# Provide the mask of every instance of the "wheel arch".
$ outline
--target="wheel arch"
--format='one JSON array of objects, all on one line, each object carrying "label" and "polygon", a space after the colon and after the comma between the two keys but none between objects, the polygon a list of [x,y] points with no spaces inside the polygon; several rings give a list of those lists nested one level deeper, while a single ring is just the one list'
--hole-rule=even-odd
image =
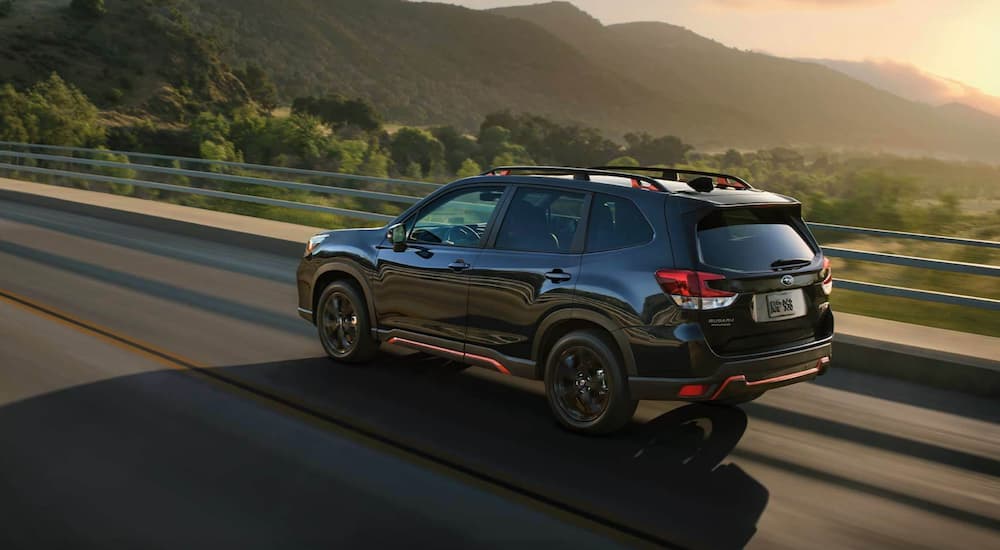
[{"label": "wheel arch", "polygon": [[372,328],[376,328],[378,324],[373,301],[369,284],[361,269],[347,262],[339,261],[328,262],[317,270],[313,281],[311,302],[314,315],[318,308],[318,301],[324,289],[330,284],[339,280],[346,280],[354,284],[361,292],[365,300]]},{"label": "wheel arch", "polygon": [[627,375],[636,376],[635,360],[628,339],[623,330],[613,320],[594,311],[583,309],[562,309],[549,315],[540,323],[535,335],[532,351],[532,359],[536,365],[536,377],[543,380],[545,367],[544,363],[548,352],[558,339],[572,331],[594,329],[600,330],[607,335],[610,340],[615,343],[613,347],[618,354],[626,370]]}]

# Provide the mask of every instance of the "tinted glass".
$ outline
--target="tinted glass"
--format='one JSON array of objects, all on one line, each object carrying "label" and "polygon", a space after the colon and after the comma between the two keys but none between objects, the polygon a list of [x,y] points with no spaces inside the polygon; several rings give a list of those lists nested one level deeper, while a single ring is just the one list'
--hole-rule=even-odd
[{"label": "tinted glass", "polygon": [[593,202],[590,214],[587,238],[587,252],[615,249],[644,244],[650,241],[654,232],[636,205],[627,199],[607,195],[597,194]]},{"label": "tinted glass", "polygon": [[583,213],[585,194],[555,190],[520,188],[516,193],[510,207],[507,211],[494,247],[498,249],[543,252],[570,252]]},{"label": "tinted glass", "polygon": [[487,231],[487,224],[503,193],[503,187],[483,187],[462,191],[443,197],[422,210],[417,217],[409,240],[413,242],[459,246],[478,246]]},{"label": "tinted glass", "polygon": [[732,270],[752,272],[773,270],[772,264],[780,260],[812,260],[816,253],[794,226],[789,213],[783,209],[767,208],[738,208],[734,209],[720,209],[701,220],[698,225],[698,237],[702,260],[705,264]]}]

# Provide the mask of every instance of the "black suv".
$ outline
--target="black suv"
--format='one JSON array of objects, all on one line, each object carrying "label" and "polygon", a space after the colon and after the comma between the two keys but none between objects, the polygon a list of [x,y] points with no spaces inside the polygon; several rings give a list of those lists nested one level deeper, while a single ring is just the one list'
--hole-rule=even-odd
[{"label": "black suv", "polygon": [[324,350],[338,362],[364,362],[372,359],[381,343],[397,345],[514,375],[543,380],[553,415],[567,428],[590,433],[607,433],[627,424],[640,399],[738,403],[754,399],[766,390],[814,378],[829,367],[834,324],[828,298],[833,286],[829,263],[801,218],[801,204],[794,199],[755,189],[739,178],[726,174],[657,168],[616,168],[504,167],[441,187],[383,228],[330,231],[311,238],[298,271],[299,314],[316,325]]}]

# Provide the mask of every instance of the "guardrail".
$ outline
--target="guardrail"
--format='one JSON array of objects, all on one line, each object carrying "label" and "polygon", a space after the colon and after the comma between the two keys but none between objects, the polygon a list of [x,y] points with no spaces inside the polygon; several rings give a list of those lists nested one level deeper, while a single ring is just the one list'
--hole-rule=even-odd
[{"label": "guardrail", "polygon": [[[435,183],[244,163],[153,154],[7,142],[0,141],[0,159],[14,162],[0,162],[0,170],[37,174],[176,192],[336,215],[377,222],[388,222],[396,217],[390,213],[287,200],[208,188],[68,169],[75,167],[116,170],[204,180],[210,182],[231,183],[300,191],[328,196],[337,196],[372,201],[383,206],[387,203],[405,205],[413,204],[441,185]],[[989,265],[871,252],[824,246],[824,253],[831,257],[956,273],[1000,277],[1000,267]],[[840,279],[834,279],[839,288],[883,295],[1000,311],[1000,300]],[[879,237],[907,239],[995,249],[1000,247],[1000,242],[819,223],[808,223],[815,230],[844,232]],[[373,184],[412,191],[418,194],[411,195],[344,186],[344,181],[350,185]],[[314,182],[299,182],[258,176],[265,173],[295,176]],[[89,157],[106,157],[110,155],[123,156],[128,162]],[[34,153],[34,150],[69,153],[65,154]],[[314,183],[325,180],[342,183],[338,185]],[[172,166],[161,166],[155,162],[167,162]],[[197,170],[183,166],[205,168]]]}]

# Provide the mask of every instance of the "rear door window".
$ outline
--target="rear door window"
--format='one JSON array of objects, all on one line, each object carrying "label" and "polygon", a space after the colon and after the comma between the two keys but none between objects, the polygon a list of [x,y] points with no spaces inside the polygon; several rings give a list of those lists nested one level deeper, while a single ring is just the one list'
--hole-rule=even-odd
[{"label": "rear door window", "polygon": [[589,218],[586,251],[591,252],[617,249],[644,244],[650,241],[653,237],[653,231],[646,219],[636,205],[631,201],[624,198],[601,194],[596,194],[592,204]]},{"label": "rear door window", "polygon": [[518,189],[505,216],[494,245],[495,249],[537,252],[571,252],[583,213],[586,194],[552,189],[523,188]]},{"label": "rear door window", "polygon": [[815,258],[816,252],[795,226],[791,215],[787,210],[779,208],[729,208],[717,210],[699,221],[697,235],[702,262],[707,265],[734,271],[753,272],[770,271],[780,266],[794,265],[795,261],[810,262]]}]

